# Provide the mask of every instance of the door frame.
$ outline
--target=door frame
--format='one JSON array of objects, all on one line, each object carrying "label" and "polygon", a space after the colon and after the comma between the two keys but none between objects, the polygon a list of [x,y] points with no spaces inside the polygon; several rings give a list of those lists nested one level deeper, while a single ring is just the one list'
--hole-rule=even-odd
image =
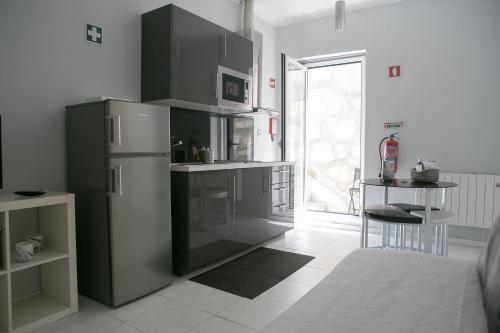
[{"label": "door frame", "polygon": [[[305,72],[305,92],[304,96],[305,100],[304,123],[305,124],[307,120],[307,108],[308,102],[307,98],[308,94],[308,71],[307,67],[302,64],[298,61],[292,58],[284,53],[281,53],[281,71],[282,75],[281,80],[282,84],[281,103],[282,107],[281,118],[281,160],[286,162],[286,117],[287,103],[286,92],[287,86],[286,84],[287,80],[287,76],[288,64],[290,63],[297,67]],[[298,207],[304,207],[305,183],[305,169],[306,163],[304,155],[304,160],[303,167],[304,171],[302,177],[302,201],[304,202],[299,203]],[[306,136],[307,126],[304,125],[303,139],[304,141],[304,152],[307,144],[306,140]],[[298,203],[295,203],[296,208]]]},{"label": "door frame", "polygon": [[[322,67],[360,62],[362,67],[361,70],[362,80],[361,85],[361,105],[360,154],[360,166],[361,170],[360,179],[365,178],[366,162],[365,156],[366,146],[366,83],[367,61],[366,63],[367,50],[356,50],[358,51],[336,53],[302,58],[298,59],[294,59],[282,53],[281,57],[282,87],[281,106],[282,104],[281,130],[282,138],[281,142],[282,160],[285,161],[285,141],[286,129],[285,125],[286,117],[286,81],[287,63],[289,62],[306,71],[306,93],[305,97],[306,101],[305,122],[307,124],[309,101],[308,77],[307,73],[310,68]],[[307,151],[307,125],[304,131],[305,151]],[[305,202],[305,190],[306,186],[305,181],[305,171],[304,173],[304,193],[303,197]],[[303,163],[307,164],[306,156]]]}]

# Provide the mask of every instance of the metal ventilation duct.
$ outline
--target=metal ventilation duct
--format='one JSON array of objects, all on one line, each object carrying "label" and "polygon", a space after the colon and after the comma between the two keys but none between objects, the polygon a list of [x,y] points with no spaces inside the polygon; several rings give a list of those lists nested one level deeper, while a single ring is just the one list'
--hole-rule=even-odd
[{"label": "metal ventilation duct", "polygon": [[242,0],[243,4],[244,11],[243,18],[243,32],[245,37],[252,40],[252,34],[254,30],[254,0]]}]

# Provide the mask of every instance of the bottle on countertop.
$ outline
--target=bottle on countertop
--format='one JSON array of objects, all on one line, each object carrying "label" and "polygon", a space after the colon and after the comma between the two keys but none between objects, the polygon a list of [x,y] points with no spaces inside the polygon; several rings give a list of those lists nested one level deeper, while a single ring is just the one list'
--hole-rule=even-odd
[{"label": "bottle on countertop", "polygon": [[205,162],[206,158],[206,154],[208,149],[204,146],[202,146],[202,147],[199,151],[198,156],[199,154],[199,161],[204,162]]},{"label": "bottle on countertop", "polygon": [[195,162],[199,161],[199,157],[197,145],[195,142],[191,141],[190,146],[190,160],[194,162]]},{"label": "bottle on countertop", "polygon": [[421,158],[418,158],[418,160],[415,170],[416,168],[416,172],[423,172],[424,168],[424,165],[422,161],[421,162]]}]

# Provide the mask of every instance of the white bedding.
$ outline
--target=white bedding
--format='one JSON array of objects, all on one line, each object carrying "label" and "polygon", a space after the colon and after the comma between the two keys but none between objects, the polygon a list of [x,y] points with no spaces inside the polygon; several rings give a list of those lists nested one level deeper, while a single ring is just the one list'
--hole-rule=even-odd
[{"label": "white bedding", "polygon": [[357,333],[370,332],[426,332],[487,332],[487,323],[482,303],[482,293],[475,265],[466,261],[428,255],[403,252],[364,249],[355,251],[347,257],[321,282],[288,310],[268,326],[264,331],[268,333],[285,332],[289,333],[296,332],[306,333],[347,332]]}]

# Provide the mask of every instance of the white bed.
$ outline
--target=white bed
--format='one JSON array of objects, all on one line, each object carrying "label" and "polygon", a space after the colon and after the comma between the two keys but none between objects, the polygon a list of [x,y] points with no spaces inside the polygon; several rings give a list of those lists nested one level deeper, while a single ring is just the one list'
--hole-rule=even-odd
[{"label": "white bed", "polygon": [[486,319],[482,301],[482,292],[475,263],[416,253],[365,249],[355,251],[347,257],[321,282],[287,311],[267,327],[264,331],[269,333],[282,332],[320,333],[331,332],[426,332],[488,332]]}]

